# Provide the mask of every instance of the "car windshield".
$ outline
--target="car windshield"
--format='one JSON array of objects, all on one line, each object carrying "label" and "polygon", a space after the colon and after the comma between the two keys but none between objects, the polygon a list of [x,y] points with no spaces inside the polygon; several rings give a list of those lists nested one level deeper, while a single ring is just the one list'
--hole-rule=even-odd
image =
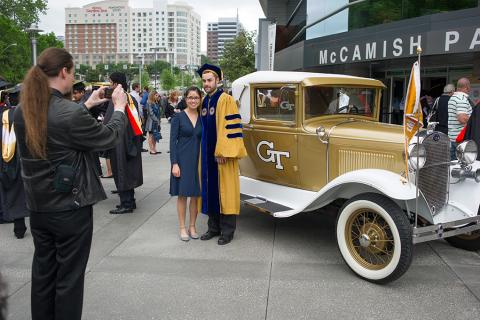
[{"label": "car windshield", "polygon": [[344,114],[363,115],[361,116],[372,117],[375,113],[375,107],[377,88],[342,86],[311,86],[305,88],[305,118],[308,119],[325,115]]}]

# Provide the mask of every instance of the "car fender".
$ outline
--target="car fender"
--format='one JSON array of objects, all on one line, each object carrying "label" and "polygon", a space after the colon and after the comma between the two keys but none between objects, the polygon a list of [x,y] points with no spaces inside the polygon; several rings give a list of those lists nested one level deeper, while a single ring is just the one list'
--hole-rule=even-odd
[{"label": "car fender", "polygon": [[[419,215],[433,223],[433,218],[423,195],[419,189],[419,200],[417,203],[416,198],[417,189],[414,183],[407,180],[398,174],[390,171],[379,169],[359,169],[361,170],[351,171],[337,177],[321,189],[317,194],[317,198],[306,207],[304,211],[312,211],[320,208],[339,198],[348,199],[353,197],[359,194],[372,192],[382,194],[396,202],[401,208],[410,212],[418,211]],[[418,204],[418,210],[415,209]]]},{"label": "car fender", "polygon": [[401,208],[410,212],[415,211],[415,204],[419,205],[419,214],[424,217],[429,221],[433,221],[430,211],[426,202],[420,191],[418,204],[416,201],[416,188],[414,184],[406,180],[399,175],[390,171],[378,169],[362,169],[343,174],[330,182],[317,192],[273,184],[245,177],[240,177],[241,193],[280,204],[291,209],[272,213],[276,217],[289,217],[304,211],[313,211],[323,207],[340,198],[348,199],[356,195],[363,193],[371,192],[383,194],[396,202]]}]

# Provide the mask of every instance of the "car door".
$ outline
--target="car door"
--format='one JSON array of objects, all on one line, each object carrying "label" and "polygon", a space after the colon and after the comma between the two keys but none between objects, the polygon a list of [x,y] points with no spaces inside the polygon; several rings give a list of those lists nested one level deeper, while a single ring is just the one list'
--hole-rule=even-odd
[{"label": "car door", "polygon": [[252,178],[283,185],[298,187],[297,141],[298,137],[298,123],[296,106],[298,106],[298,85],[262,84],[260,85],[252,85],[251,90],[252,121],[244,126],[244,139],[249,157],[242,162],[242,175]]}]

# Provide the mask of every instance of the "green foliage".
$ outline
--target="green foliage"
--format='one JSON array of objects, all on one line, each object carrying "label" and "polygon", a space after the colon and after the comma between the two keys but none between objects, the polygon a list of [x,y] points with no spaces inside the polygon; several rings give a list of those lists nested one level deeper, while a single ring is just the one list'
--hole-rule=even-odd
[{"label": "green foliage", "polygon": [[52,32],[47,34],[41,35],[37,38],[37,51],[39,54],[44,50],[50,47],[51,47],[63,48],[63,42],[59,41],[56,37],[56,35]]},{"label": "green foliage", "polygon": [[204,55],[201,55],[201,65],[206,64],[206,63],[209,64],[213,64],[213,62],[209,59],[210,58]]},{"label": "green foliage", "polygon": [[160,74],[162,73],[164,69],[170,69],[170,63],[167,62],[162,60],[158,60],[154,63],[150,64],[146,66],[146,68],[149,74],[153,74],[152,75],[156,73]]},{"label": "green foliage", "polygon": [[46,13],[47,5],[47,0],[2,0],[0,3],[0,15],[14,22],[19,28],[24,29],[28,28],[33,23],[39,21],[39,17],[40,13]]},{"label": "green foliage", "polygon": [[[21,82],[31,65],[32,58],[31,57],[31,41],[27,33],[21,30],[19,26],[13,21],[2,15],[0,15],[0,28],[2,36],[0,38],[0,74],[10,82],[15,83]],[[63,47],[63,43],[57,40],[54,33],[37,36],[37,53],[38,55],[44,50],[49,47]],[[13,42],[17,44],[16,46],[12,46]]]},{"label": "green foliage", "polygon": [[226,43],[223,57],[222,58],[219,63],[225,78],[229,81],[234,81],[240,77],[255,71],[254,39],[255,33],[241,32],[233,41]]},{"label": "green foliage", "polygon": [[163,90],[170,90],[174,88],[175,88],[176,82],[176,80],[174,74],[169,70],[171,69],[164,69],[160,77],[161,86]]}]

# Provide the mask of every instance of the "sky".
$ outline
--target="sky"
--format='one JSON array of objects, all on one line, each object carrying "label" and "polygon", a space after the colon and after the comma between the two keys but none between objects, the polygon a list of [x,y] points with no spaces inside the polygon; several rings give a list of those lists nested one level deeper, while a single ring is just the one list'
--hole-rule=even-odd
[{"label": "sky", "polygon": [[[248,31],[256,31],[258,28],[258,18],[264,18],[263,11],[258,0],[179,0],[192,6],[201,17],[202,30],[201,31],[201,51],[206,53],[206,31],[208,22],[216,22],[219,17],[235,17],[238,11],[240,21]],[[97,1],[93,0],[48,0],[48,9],[47,14],[40,17],[39,28],[46,32],[53,32],[57,35],[65,35],[65,7],[80,7]],[[153,7],[153,0],[130,0],[130,6],[140,8],[147,7]],[[177,0],[168,0],[169,3],[173,3]]]}]

